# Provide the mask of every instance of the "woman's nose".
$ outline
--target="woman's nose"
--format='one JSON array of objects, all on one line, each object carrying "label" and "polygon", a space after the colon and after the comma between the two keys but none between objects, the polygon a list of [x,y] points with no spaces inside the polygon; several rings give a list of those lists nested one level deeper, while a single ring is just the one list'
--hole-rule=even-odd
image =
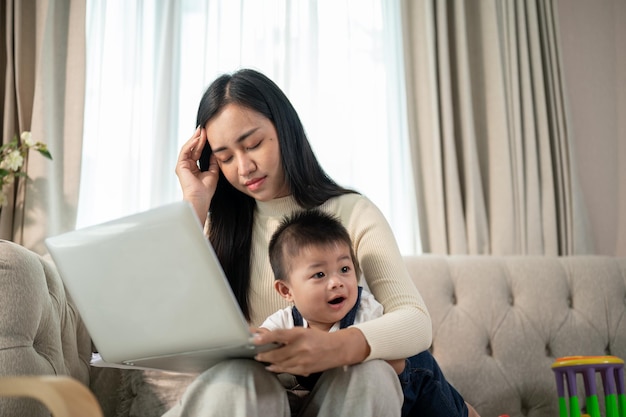
[{"label": "woman's nose", "polygon": [[238,163],[239,176],[246,177],[257,168],[253,160],[248,157],[244,155],[243,155],[239,158]]}]

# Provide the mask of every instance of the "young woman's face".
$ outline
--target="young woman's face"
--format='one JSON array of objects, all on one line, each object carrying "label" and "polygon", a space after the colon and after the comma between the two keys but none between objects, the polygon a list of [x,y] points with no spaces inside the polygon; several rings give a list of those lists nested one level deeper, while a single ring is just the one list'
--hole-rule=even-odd
[{"label": "young woman's face", "polygon": [[276,288],[283,297],[294,304],[311,327],[317,328],[327,331],[337,322],[347,315],[356,303],[358,295],[358,287],[355,267],[352,260],[349,246],[343,242],[331,245],[319,246],[312,246],[302,249],[299,254],[289,260],[288,277],[286,281],[275,281]]},{"label": "young woman's face", "polygon": [[251,109],[234,104],[228,104],[214,117],[205,125],[208,142],[221,170],[230,184],[240,191],[260,201],[267,201],[277,198],[286,196],[290,194],[281,162],[277,132],[272,122],[261,114]]}]

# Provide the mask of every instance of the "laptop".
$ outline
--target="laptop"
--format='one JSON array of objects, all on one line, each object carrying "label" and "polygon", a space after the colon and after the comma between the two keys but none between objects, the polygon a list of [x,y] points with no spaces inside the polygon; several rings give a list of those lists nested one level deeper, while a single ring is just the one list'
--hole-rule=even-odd
[{"label": "laptop", "polygon": [[258,352],[277,347],[273,345],[257,347],[251,343],[252,335],[214,251],[205,234],[189,202],[180,201],[94,226],[47,238],[45,242],[69,295],[83,320],[102,361],[99,365],[161,370],[191,373],[202,372],[221,360],[229,358],[251,358]]}]

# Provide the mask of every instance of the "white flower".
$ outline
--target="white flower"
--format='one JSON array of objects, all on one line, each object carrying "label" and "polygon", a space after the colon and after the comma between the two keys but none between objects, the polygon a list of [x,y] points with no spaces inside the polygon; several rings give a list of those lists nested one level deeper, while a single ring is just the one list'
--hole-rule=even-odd
[{"label": "white flower", "polygon": [[7,154],[4,160],[0,163],[0,167],[7,169],[11,171],[18,171],[21,166],[22,166],[23,162],[23,158],[19,150],[14,150]]},{"label": "white flower", "polygon": [[23,131],[20,136],[19,141],[16,134],[9,143],[0,146],[0,209],[10,201],[5,193],[7,189],[5,186],[11,185],[20,177],[29,177],[22,171],[26,157],[31,149],[37,151],[46,158],[52,159],[49,151],[44,143],[34,141],[29,131]]},{"label": "white flower", "polygon": [[35,145],[35,141],[32,138],[31,132],[29,131],[24,131],[23,133],[22,131],[21,138],[22,142],[28,146],[29,148],[34,146]]}]

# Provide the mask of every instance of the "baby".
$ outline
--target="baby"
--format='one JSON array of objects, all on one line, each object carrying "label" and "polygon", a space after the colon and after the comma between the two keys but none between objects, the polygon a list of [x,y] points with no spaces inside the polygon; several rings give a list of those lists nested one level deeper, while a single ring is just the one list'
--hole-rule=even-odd
[{"label": "baby", "polygon": [[[335,218],[318,210],[306,210],[285,218],[270,240],[269,251],[270,262],[275,276],[274,287],[279,294],[294,305],[278,311],[266,319],[261,326],[260,331],[292,328],[296,326],[319,329],[330,332],[382,316],[383,308],[370,293],[358,285],[359,269],[349,234],[343,225]],[[386,360],[399,375],[405,398],[401,416],[414,415],[440,417],[469,416],[479,416],[446,380],[431,354],[426,351],[407,359]],[[300,386],[311,391],[319,377],[319,373],[304,377],[296,376]]]}]

